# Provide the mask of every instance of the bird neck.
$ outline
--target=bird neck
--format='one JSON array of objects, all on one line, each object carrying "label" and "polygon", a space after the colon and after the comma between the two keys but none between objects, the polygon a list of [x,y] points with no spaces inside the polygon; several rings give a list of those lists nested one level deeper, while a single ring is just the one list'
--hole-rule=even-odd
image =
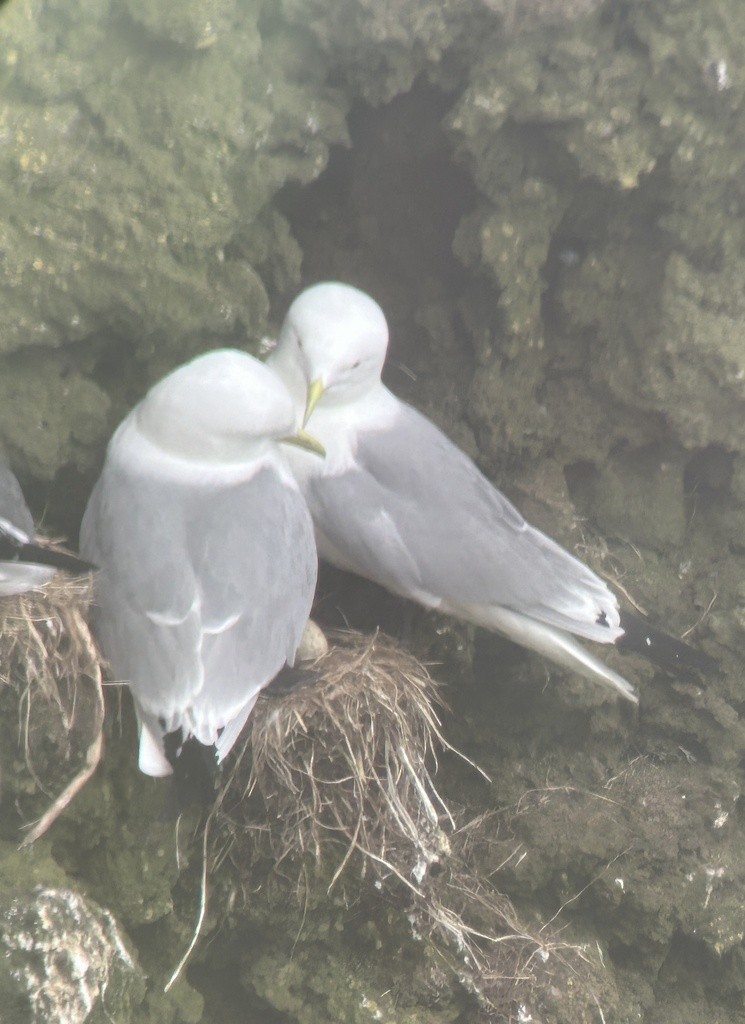
[{"label": "bird neck", "polygon": [[294,470],[300,463],[304,468],[305,474],[312,477],[323,476],[335,476],[354,467],[359,436],[369,430],[374,431],[389,429],[393,424],[401,404],[384,385],[380,382],[360,398],[346,402],[327,402],[322,398],[308,422],[308,429],[324,446],[327,455],[322,459],[304,452],[292,453],[291,463]]},{"label": "bird neck", "polygon": [[248,480],[266,464],[280,462],[272,441],[261,439],[250,445],[242,444],[235,451],[232,446],[207,444],[200,445],[181,435],[178,439],[170,436],[156,440],[142,428],[134,411],[119,426],[110,443],[110,457],[133,472],[148,476],[194,481],[214,479],[222,483]]},{"label": "bird neck", "polygon": [[283,345],[279,345],[270,354],[266,361],[268,366],[274,371],[284,384],[291,396],[298,415],[297,426],[301,424],[303,411],[306,403],[308,383],[304,369],[298,364],[297,360],[288,355]]}]

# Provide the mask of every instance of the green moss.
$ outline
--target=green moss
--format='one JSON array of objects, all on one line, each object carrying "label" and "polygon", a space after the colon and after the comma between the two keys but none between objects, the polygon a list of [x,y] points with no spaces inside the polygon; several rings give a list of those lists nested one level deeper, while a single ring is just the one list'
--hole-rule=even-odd
[{"label": "green moss", "polygon": [[622,450],[612,454],[602,469],[588,478],[582,497],[577,491],[574,495],[583,511],[589,512],[604,536],[625,537],[630,518],[634,524],[634,535],[638,543],[657,550],[673,545],[681,545],[686,528],[684,494],[683,465],[679,451],[649,448],[645,450]]},{"label": "green moss", "polygon": [[152,1024],[199,1024],[203,1019],[204,999],[183,977],[170,989],[168,994],[163,993],[158,986],[148,993],[147,1004],[150,1017]]},{"label": "green moss", "polygon": [[311,34],[339,75],[343,76],[348,92],[377,104],[409,91],[418,73],[438,66],[448,46],[456,41],[462,28],[462,5],[454,0],[434,4],[427,0],[414,0],[404,3],[393,0],[374,2],[370,0],[347,0],[343,5],[329,4],[327,0],[282,0],[282,12],[288,22]]},{"label": "green moss", "polygon": [[66,880],[64,872],[51,857],[48,844],[41,843],[29,850],[20,850],[17,843],[0,841],[0,903],[6,908],[14,896],[22,892],[31,891],[38,885],[63,886]]},{"label": "green moss", "polygon": [[[125,7],[134,22],[142,25],[155,37],[175,43],[187,49],[205,50],[216,44],[221,36],[233,31],[238,14],[238,5],[235,0],[188,0],[171,9],[146,3],[142,0],[126,0]],[[253,8],[258,11],[259,4],[242,3],[241,7],[247,14]],[[255,49],[246,56],[254,56],[260,42],[257,33]]]},{"label": "green moss", "polygon": [[302,954],[289,962],[265,956],[251,964],[248,976],[251,986],[274,1010],[285,1014],[300,1024],[319,1024],[334,1021],[356,1024],[421,1024],[425,1021],[447,1021],[452,1018],[449,1013],[433,1015],[429,1011],[426,1017],[418,1010],[407,1010],[396,1006],[390,994],[378,995],[376,981],[365,979],[361,963],[346,969],[334,958],[324,962],[315,955],[310,959]]},{"label": "green moss", "polygon": [[[290,36],[259,35],[258,7],[230,2],[181,6],[173,14],[145,5],[91,0],[72,17],[66,5],[20,0],[4,9],[0,29],[2,47],[0,129],[4,143],[0,157],[0,248],[3,258],[0,293],[5,314],[0,350],[9,353],[31,346],[48,349],[95,336],[99,352],[127,345],[152,380],[189,354],[215,342],[260,337],[268,308],[264,286],[251,262],[283,264],[291,277],[297,274],[297,253],[285,230],[268,239],[266,227],[259,229],[256,250],[251,246],[251,225],[286,181],[309,181],[324,168],[329,144],[345,140],[344,99],[324,86],[325,70],[306,41]],[[31,473],[48,478],[65,461],[85,468],[84,452],[63,439],[79,434],[102,441],[105,427],[90,424],[90,399],[72,377],[68,382],[69,403],[56,402],[56,448],[43,447],[25,409],[9,411],[0,429]],[[37,375],[26,363],[27,389],[44,390],[44,371]],[[239,254],[230,245],[238,232],[242,240]]]},{"label": "green moss", "polygon": [[60,823],[55,833],[55,855],[68,871],[85,874],[90,893],[110,907],[127,928],[157,921],[173,911],[173,890],[178,874],[175,821],[162,821],[166,793],[163,785],[137,774],[131,746],[117,752],[123,760],[122,769],[115,778],[107,774],[92,781],[77,801],[72,816]]},{"label": "green moss", "polygon": [[72,360],[63,353],[43,350],[39,352],[26,352],[4,357],[0,362],[0,435],[4,438],[6,449],[18,470],[45,480],[51,479],[62,464],[73,462],[88,468],[97,457],[98,447],[108,428],[109,400],[100,388],[78,370],[71,370]]},{"label": "green moss", "polygon": [[[187,2],[172,10],[135,0],[63,2],[17,0],[3,8],[0,129],[0,295],[3,305],[0,435],[23,475],[47,481],[66,463],[88,472],[119,415],[155,377],[208,344],[256,344],[301,277],[347,276],[373,290],[391,316],[391,383],[466,446],[530,517],[619,584],[660,623],[721,655],[724,674],[708,683],[671,683],[636,661],[601,654],[640,685],[638,715],[493,637],[422,625],[418,642],[451,682],[449,732],[495,779],[491,787],[447,757],[442,785],[481,823],[468,854],[477,873],[497,879],[529,919],[567,923],[567,935],[605,959],[579,983],[556,972],[542,1020],[611,1020],[740,1020],[744,985],[741,922],[742,648],[745,639],[742,301],[745,12],[739,0],[611,4],[375,2]],[[0,850],[0,893],[78,878],[131,928],[153,979],[143,1018],[165,1022],[217,1019],[422,1022],[472,1019],[473,1005],[412,934],[404,911],[347,877],[342,901],[326,895],[322,871],[302,907],[292,885],[226,860],[211,880],[207,926],[185,982],[166,998],[157,991],[188,944],[196,915],[199,843],[182,841],[191,864],[177,879],[173,829],[159,824],[163,787],[136,775],[133,736],[110,737],[105,765],[44,843],[24,860],[8,844]],[[324,169],[330,146],[348,142],[344,114],[360,97],[377,104],[396,96],[386,115],[357,106],[352,122],[355,150],[318,189],[305,189]],[[732,463],[732,476],[694,472],[712,449]],[[23,798],[34,790],[19,758],[6,791]],[[14,835],[14,811],[4,807],[4,835]],[[18,709],[10,709],[3,735],[15,733]]]}]

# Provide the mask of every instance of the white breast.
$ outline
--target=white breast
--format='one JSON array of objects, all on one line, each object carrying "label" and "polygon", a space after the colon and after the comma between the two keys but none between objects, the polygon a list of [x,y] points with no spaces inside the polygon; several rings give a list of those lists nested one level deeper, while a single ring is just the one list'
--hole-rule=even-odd
[{"label": "white breast", "polygon": [[289,445],[283,445],[282,450],[301,489],[310,479],[320,476],[336,476],[354,468],[359,435],[369,430],[386,429],[393,424],[400,401],[381,384],[368,395],[347,404],[324,404],[323,399],[312,415],[307,426],[308,432],[318,439],[326,450],[325,459]]}]

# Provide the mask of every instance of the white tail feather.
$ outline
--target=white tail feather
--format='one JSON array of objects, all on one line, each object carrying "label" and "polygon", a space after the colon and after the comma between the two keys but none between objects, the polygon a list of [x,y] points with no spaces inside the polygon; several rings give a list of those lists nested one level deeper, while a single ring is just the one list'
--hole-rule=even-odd
[{"label": "white tail feather", "polygon": [[638,697],[634,688],[628,681],[586,650],[568,633],[506,608],[495,606],[489,608],[465,607],[454,613],[488,629],[497,631],[519,644],[537,652],[557,664],[576,672],[589,680],[599,682],[613,689],[630,702],[638,704]]},{"label": "white tail feather", "polygon": [[233,719],[226,724],[216,741],[215,745],[217,753],[217,761],[219,765],[223,760],[237,740],[257,700],[259,691],[256,693]]},{"label": "white tail feather", "polygon": [[161,744],[153,735],[145,723],[140,723],[139,752],[138,762],[140,770],[145,774],[155,777],[163,777],[173,774],[173,769],[165,756]]}]

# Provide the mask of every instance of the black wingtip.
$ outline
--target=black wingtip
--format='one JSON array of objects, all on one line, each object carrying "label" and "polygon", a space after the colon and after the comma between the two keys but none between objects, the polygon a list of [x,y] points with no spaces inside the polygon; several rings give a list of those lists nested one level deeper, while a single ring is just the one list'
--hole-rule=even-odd
[{"label": "black wingtip", "polygon": [[96,569],[95,565],[68,551],[51,546],[37,543],[6,520],[0,518],[0,561],[35,564],[58,569],[76,575],[83,575]]},{"label": "black wingtip", "polygon": [[22,546],[16,560],[24,562],[48,566],[68,573],[72,575],[83,575],[96,570],[96,566],[72,553],[52,547],[47,547],[33,543],[29,543]]},{"label": "black wingtip", "polygon": [[690,646],[684,642],[657,629],[641,618],[623,610],[620,623],[625,632],[616,642],[617,648],[623,652],[630,652],[642,654],[655,664],[683,678],[690,678],[693,673],[715,674],[720,671],[719,663],[711,656]]}]

